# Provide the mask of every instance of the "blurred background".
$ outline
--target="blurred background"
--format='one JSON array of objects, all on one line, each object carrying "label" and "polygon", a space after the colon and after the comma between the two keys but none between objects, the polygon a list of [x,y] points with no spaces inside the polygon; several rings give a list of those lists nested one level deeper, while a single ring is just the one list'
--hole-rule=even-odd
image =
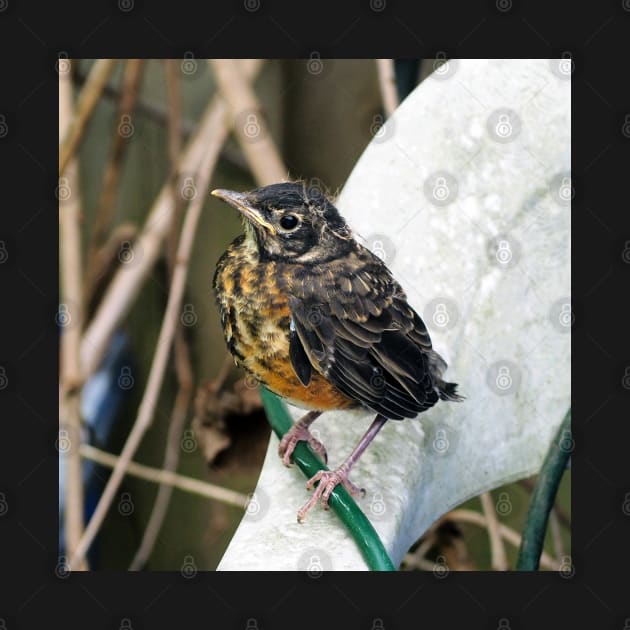
[{"label": "blurred background", "polygon": [[[60,555],[70,557],[101,496],[117,456],[122,452],[143,406],[149,422],[139,436],[131,465],[111,496],[102,524],[94,528],[86,565],[91,569],[212,570],[218,565],[256,484],[270,434],[255,388],[234,365],[226,350],[211,286],[216,260],[242,229],[237,214],[208,193],[213,188],[246,190],[274,179],[304,179],[334,195],[342,186],[362,152],[399,101],[446,60],[323,60],[316,56],[301,60],[198,60],[191,57],[180,60],[60,60],[60,146],[61,294],[58,321],[62,340],[60,398]],[[402,568],[431,570],[442,557],[451,570],[513,568],[534,480],[529,478],[471,500],[435,524],[410,551]],[[188,203],[199,205],[177,317],[163,374],[147,389],[167,305]],[[557,569],[562,557],[570,555],[570,471],[564,475],[547,534],[541,569]],[[493,535],[506,547],[504,558],[491,553]],[[161,470],[173,471],[166,486]]]}]

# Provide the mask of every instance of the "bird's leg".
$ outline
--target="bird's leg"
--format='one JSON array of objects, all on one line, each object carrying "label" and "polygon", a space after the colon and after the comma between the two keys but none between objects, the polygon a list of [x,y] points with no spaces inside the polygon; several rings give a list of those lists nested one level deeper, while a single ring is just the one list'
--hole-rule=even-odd
[{"label": "bird's leg", "polygon": [[323,444],[310,433],[309,426],[321,415],[322,411],[310,411],[297,421],[283,437],[280,441],[278,449],[279,454],[285,466],[292,466],[291,456],[296,446],[299,441],[306,441],[317,455],[321,458],[325,464],[327,461],[327,453]]},{"label": "bird's leg", "polygon": [[307,503],[298,511],[297,518],[298,522],[303,522],[308,512],[320,499],[324,509],[328,509],[328,500],[335,487],[340,483],[353,495],[363,492],[348,479],[348,473],[388,419],[378,414],[363,437],[349,456],[335,471],[329,471],[319,470],[307,483],[307,489],[311,489],[315,483],[319,482],[313,494]]}]

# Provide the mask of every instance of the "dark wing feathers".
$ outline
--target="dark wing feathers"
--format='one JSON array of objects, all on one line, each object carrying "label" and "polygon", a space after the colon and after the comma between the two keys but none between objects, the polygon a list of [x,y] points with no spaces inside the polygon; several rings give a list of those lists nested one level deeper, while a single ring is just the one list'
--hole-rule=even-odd
[{"label": "dark wing feathers", "polygon": [[[292,314],[291,359],[300,381],[306,375],[305,360],[348,396],[390,419],[412,417],[435,404],[439,398],[457,399],[454,386],[443,381],[441,375],[447,365],[432,349],[430,337],[422,320],[408,304],[404,293],[382,262],[360,247],[353,259],[328,262],[325,270],[316,267],[305,270],[304,275],[297,273],[288,288],[290,294],[289,305]],[[300,344],[302,352],[293,346]]]},{"label": "dark wing feathers", "polygon": [[313,367],[308,357],[295,329],[293,327],[290,331],[289,340],[289,353],[291,362],[295,372],[301,382],[304,386],[308,386],[310,382]]}]

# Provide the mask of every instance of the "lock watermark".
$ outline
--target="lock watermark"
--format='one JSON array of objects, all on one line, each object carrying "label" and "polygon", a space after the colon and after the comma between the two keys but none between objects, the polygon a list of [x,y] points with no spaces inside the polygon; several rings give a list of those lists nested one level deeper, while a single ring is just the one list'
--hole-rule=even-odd
[{"label": "lock watermark", "polygon": [[488,241],[486,248],[490,264],[501,269],[510,269],[516,266],[520,260],[522,255],[522,249],[519,241],[509,234],[499,234]]},{"label": "lock watermark", "polygon": [[548,320],[556,331],[565,334],[570,332],[575,322],[575,317],[572,309],[571,298],[569,297],[564,297],[555,301],[551,306],[548,313]]},{"label": "lock watermark", "polygon": [[70,576],[71,572],[69,561],[66,556],[60,556],[55,566],[54,572],[57,577],[61,579],[66,579]]},{"label": "lock watermark", "polygon": [[324,572],[333,570],[332,558],[326,550],[319,548],[312,547],[307,549],[299,556],[297,564],[297,570],[304,572],[308,578],[316,580],[322,577]]},{"label": "lock watermark", "polygon": [[258,142],[268,135],[266,121],[261,111],[257,109],[246,109],[241,112],[235,117],[234,124],[234,128],[240,133],[243,140],[249,143],[254,143]]},{"label": "lock watermark", "polygon": [[4,114],[0,114],[0,139],[6,138],[8,135],[9,131],[9,127],[6,120],[6,116]]},{"label": "lock watermark", "polygon": [[181,449],[186,453],[190,453],[194,452],[197,448],[197,443],[194,432],[190,429],[184,430],[180,444]]},{"label": "lock watermark", "polygon": [[118,512],[123,516],[130,516],[134,511],[135,507],[133,502],[131,498],[131,494],[128,492],[123,492],[120,497],[118,505]]},{"label": "lock watermark", "polygon": [[386,141],[393,137],[395,129],[395,123],[394,119],[390,118],[386,120],[382,113],[377,113],[372,118],[369,130],[374,142],[377,143],[381,143]]},{"label": "lock watermark", "polygon": [[455,75],[459,67],[459,61],[455,59],[448,59],[447,55],[445,51],[438,51],[432,63],[432,71],[428,78],[441,81],[450,79]]},{"label": "lock watermark", "polygon": [[125,391],[132,389],[135,383],[135,380],[132,374],[130,366],[122,366],[118,378],[118,384],[119,388]]},{"label": "lock watermark", "polygon": [[309,56],[309,58],[306,63],[307,72],[312,75],[317,76],[323,72],[324,68],[324,62],[322,61],[320,52],[316,51],[312,51]]},{"label": "lock watermark", "polygon": [[0,492],[0,517],[2,517],[6,516],[9,511],[9,504],[7,500],[6,494],[4,492]]},{"label": "lock watermark", "polygon": [[517,364],[509,360],[502,360],[494,363],[489,367],[486,373],[486,381],[489,388],[496,394],[500,396],[505,396],[512,395],[519,390],[522,378],[521,371]]},{"label": "lock watermark", "polygon": [[55,190],[55,195],[59,202],[62,204],[70,200],[72,194],[72,190],[68,178],[63,176],[58,178],[58,184]]},{"label": "lock watermark", "polygon": [[381,13],[386,9],[387,5],[387,0],[369,0],[368,4],[371,10],[376,13]]},{"label": "lock watermark", "polygon": [[442,580],[449,576],[450,569],[447,563],[446,558],[442,555],[437,556],[432,572],[435,578]]},{"label": "lock watermark", "polygon": [[183,561],[180,571],[181,575],[186,579],[190,579],[194,578],[197,574],[197,567],[195,563],[193,555],[185,555]]},{"label": "lock watermark", "polygon": [[69,304],[65,303],[59,303],[57,311],[55,317],[55,322],[59,328],[67,328],[71,326],[73,320]]},{"label": "lock watermark", "polygon": [[563,171],[558,173],[550,180],[549,187],[549,193],[553,201],[558,205],[562,207],[570,207],[575,194],[575,190],[573,185],[570,171]]},{"label": "lock watermark", "polygon": [[513,141],[520,135],[522,128],[522,123],[520,118],[514,110],[507,108],[500,108],[492,112],[488,118],[486,124],[487,131],[491,139],[498,143],[503,144],[509,143]]},{"label": "lock watermark", "polygon": [[194,176],[183,176],[181,179],[180,190],[180,194],[182,198],[186,201],[192,201],[197,195],[197,188],[195,184]]},{"label": "lock watermark", "polygon": [[254,492],[248,495],[248,499],[245,511],[244,519],[256,522],[264,518],[268,511],[270,503],[270,495],[261,487],[257,487]]},{"label": "lock watermark", "polygon": [[383,261],[386,265],[391,266],[395,259],[397,251],[394,242],[388,235],[381,233],[373,233],[366,238],[363,243],[370,251]]},{"label": "lock watermark", "polygon": [[5,264],[9,259],[9,252],[7,248],[6,242],[4,240],[0,240],[0,265]]},{"label": "lock watermark", "polygon": [[124,240],[120,244],[118,250],[117,257],[122,266],[129,267],[135,265],[142,259],[142,250],[140,246],[136,241]]},{"label": "lock watermark", "polygon": [[128,139],[132,137],[135,131],[135,127],[133,124],[131,116],[127,114],[123,114],[120,119],[118,126],[118,134],[123,138]]},{"label": "lock watermark", "polygon": [[61,76],[65,75],[71,71],[71,65],[69,57],[68,52],[64,51],[60,51],[57,55],[57,59],[55,63],[55,69],[57,73]]},{"label": "lock watermark", "polygon": [[575,64],[570,51],[563,51],[559,58],[549,59],[549,66],[550,70],[554,76],[563,81],[570,80],[575,69]]},{"label": "lock watermark", "polygon": [[372,494],[365,497],[365,502],[368,506],[363,508],[370,521],[374,522],[387,519],[391,514],[391,505],[388,497],[387,497],[381,492],[377,490]]},{"label": "lock watermark", "polygon": [[196,325],[198,321],[198,317],[194,309],[194,304],[188,303],[184,304],[182,313],[180,317],[180,321],[183,326],[188,327],[192,327]]},{"label": "lock watermark", "polygon": [[423,423],[425,445],[425,449],[428,455],[439,458],[450,457],[455,452],[458,439],[458,434],[452,427],[444,423],[432,424],[428,420]]},{"label": "lock watermark", "polygon": [[181,71],[185,76],[190,77],[196,73],[198,68],[198,64],[193,51],[186,51],[180,65]]},{"label": "lock watermark", "polygon": [[59,454],[66,454],[70,452],[72,448],[77,442],[74,435],[75,431],[74,427],[64,426],[60,426],[55,442],[55,448]]},{"label": "lock watermark", "polygon": [[135,1],[133,0],[118,0],[117,4],[120,11],[124,13],[128,13],[132,11],[133,10],[135,5]]},{"label": "lock watermark", "polygon": [[424,195],[431,204],[437,207],[444,207],[450,205],[457,199],[459,191],[458,181],[452,173],[444,170],[440,170],[432,173],[426,179],[423,186]]},{"label": "lock watermark", "polygon": [[497,501],[495,505],[495,509],[498,515],[503,516],[508,516],[512,511],[513,507],[508,492],[501,492],[498,497]]},{"label": "lock watermark", "polygon": [[456,302],[451,298],[444,296],[439,296],[430,301],[425,307],[423,311],[423,321],[428,328],[434,331],[445,331],[450,330],[456,327],[460,319],[459,309]]},{"label": "lock watermark", "polygon": [[574,577],[575,573],[575,569],[570,556],[566,555],[561,558],[558,570],[561,577],[565,579],[570,579]]}]

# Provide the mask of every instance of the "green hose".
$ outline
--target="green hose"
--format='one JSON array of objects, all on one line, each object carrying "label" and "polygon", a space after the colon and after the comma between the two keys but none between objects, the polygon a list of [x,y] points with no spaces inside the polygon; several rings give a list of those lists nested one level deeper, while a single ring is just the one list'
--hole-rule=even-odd
[{"label": "green hose", "polygon": [[[380,571],[392,571],[396,570],[377,533],[370,522],[344,487],[339,484],[333,491],[329,499],[329,505],[345,525],[357,544],[363,556],[371,570]],[[262,386],[260,391],[263,404],[269,423],[280,440],[291,427],[293,422],[282,400]],[[310,478],[320,470],[329,470],[314,454],[306,442],[299,442],[291,457],[306,477]]]},{"label": "green hose", "polygon": [[569,409],[562,422],[555,436],[543,463],[539,477],[530,502],[516,567],[517,570],[528,571],[538,570],[540,557],[542,552],[549,514],[555,500],[559,484],[568,461],[571,449],[571,410]]}]

